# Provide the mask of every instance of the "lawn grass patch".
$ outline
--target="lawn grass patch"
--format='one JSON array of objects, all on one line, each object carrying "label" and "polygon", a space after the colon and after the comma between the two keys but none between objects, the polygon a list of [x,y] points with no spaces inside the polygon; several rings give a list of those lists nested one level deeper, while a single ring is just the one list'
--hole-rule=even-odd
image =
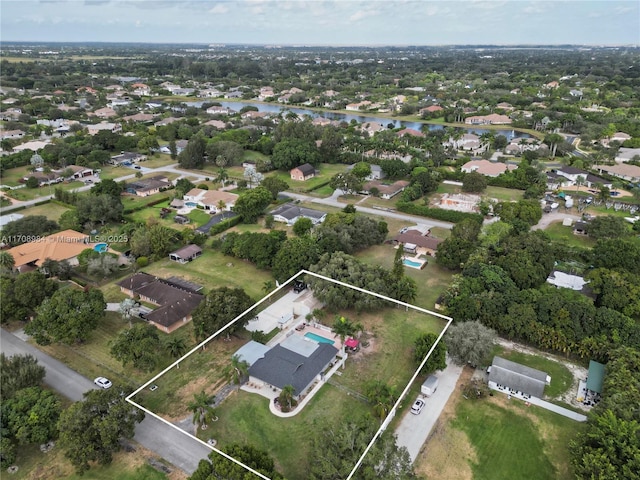
[{"label": "lawn grass patch", "polygon": [[168,154],[155,153],[142,163],[143,166],[147,168],[156,168],[165,166],[177,163],[177,158],[176,160],[172,160],[170,155]]},{"label": "lawn grass patch", "polygon": [[[39,346],[40,349],[64,363],[75,371],[88,378],[94,378],[98,376],[106,376],[116,383],[132,388],[140,384],[149,374],[137,370],[129,366],[125,368],[122,364],[113,358],[110,353],[110,343],[120,331],[129,327],[128,323],[123,321],[119,313],[115,312],[105,312],[105,317],[98,322],[98,326],[90,335],[87,341],[81,344],[74,345],[54,344],[47,346]],[[134,318],[133,323],[142,321]]]},{"label": "lawn grass patch", "polygon": [[5,170],[0,172],[0,184],[4,185],[13,186],[17,186],[21,184],[20,180],[32,174],[33,173],[28,170],[33,167],[30,165],[26,165],[28,166],[17,167]]},{"label": "lawn grass patch", "polygon": [[77,189],[84,186],[84,183],[80,181],[74,181],[72,182],[63,182],[49,186],[45,185],[35,188],[28,188],[28,187],[12,190],[5,192],[6,195],[16,200],[25,201],[32,200],[44,196],[53,195],[56,189],[61,189],[65,191],[69,191]]},{"label": "lawn grass patch", "polygon": [[493,186],[488,186],[485,190],[482,195],[484,197],[494,198],[499,201],[510,202],[514,202],[522,199],[524,195],[524,191],[522,190]]},{"label": "lawn grass patch", "polygon": [[199,435],[203,438],[213,437],[218,441],[220,449],[232,443],[248,443],[266,451],[275,459],[279,469],[286,478],[297,479],[308,478],[309,466],[313,439],[319,430],[329,424],[340,424],[352,416],[352,412],[366,408],[361,401],[357,400],[329,384],[325,384],[300,413],[293,417],[287,418],[276,417],[269,410],[269,400],[256,394],[239,391],[228,398],[216,411],[220,419]]},{"label": "lawn grass patch", "polygon": [[550,224],[544,229],[545,233],[554,241],[567,245],[571,247],[592,248],[596,242],[595,240],[586,235],[577,235],[573,233],[573,227],[564,226],[561,220]]},{"label": "lawn grass patch", "polygon": [[293,192],[303,193],[311,191],[315,187],[319,186],[328,181],[335,175],[346,171],[346,165],[338,164],[321,164],[316,169],[320,171],[314,177],[305,181],[298,181],[292,180],[289,172],[278,171],[267,174],[266,176],[273,176],[286,182],[290,186],[289,190]]},{"label": "lawn grass patch", "polygon": [[264,282],[273,280],[270,272],[258,269],[251,263],[232,257],[228,257],[217,251],[205,249],[202,255],[195,260],[184,265],[167,259],[155,262],[144,269],[147,273],[164,278],[175,276],[181,277],[204,286],[209,289],[227,286],[243,288],[254,300],[263,297],[262,287]]},{"label": "lawn grass patch", "polygon": [[103,166],[99,175],[101,179],[114,179],[130,175],[133,176],[135,175],[135,171],[130,168],[118,166]]},{"label": "lawn grass patch", "polygon": [[539,479],[568,479],[573,478],[570,473],[568,443],[582,427],[580,423],[537,407],[526,407],[524,402],[507,400],[502,395],[485,401],[461,400],[456,410],[456,417],[451,423],[451,427],[465,432],[473,446],[478,461],[472,462],[473,478],[479,480],[510,480],[516,478]]},{"label": "lawn grass patch", "polygon": [[70,208],[60,204],[52,202],[48,202],[48,203],[27,208],[18,212],[24,216],[35,216],[42,215],[49,219],[57,222],[60,218],[62,214],[70,209]]},{"label": "lawn grass patch", "polygon": [[[415,280],[417,285],[418,291],[416,299],[412,303],[423,308],[433,310],[439,296],[450,284],[453,274],[437,265],[434,258],[429,257],[427,265],[422,269],[417,269],[406,267],[404,271],[405,275]],[[392,268],[395,250],[392,246],[385,244],[370,247],[363,251],[355,254],[356,258],[366,263],[373,265],[380,265],[388,270]]]}]

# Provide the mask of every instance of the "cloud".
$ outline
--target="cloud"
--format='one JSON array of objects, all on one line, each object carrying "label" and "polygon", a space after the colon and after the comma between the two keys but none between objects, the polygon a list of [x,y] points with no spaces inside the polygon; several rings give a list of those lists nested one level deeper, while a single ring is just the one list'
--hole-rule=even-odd
[{"label": "cloud", "polygon": [[229,12],[229,8],[226,5],[222,4],[217,4],[207,12],[214,14],[225,14]]},{"label": "cloud", "polygon": [[352,14],[349,18],[350,21],[352,21],[356,22],[365,18],[378,15],[381,13],[377,10],[373,10],[369,9],[371,10],[359,10]]}]

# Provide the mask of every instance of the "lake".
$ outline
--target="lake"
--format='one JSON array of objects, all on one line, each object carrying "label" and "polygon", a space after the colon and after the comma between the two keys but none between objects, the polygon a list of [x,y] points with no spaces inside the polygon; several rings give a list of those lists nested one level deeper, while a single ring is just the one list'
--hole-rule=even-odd
[{"label": "lake", "polygon": [[[444,125],[432,124],[400,120],[390,118],[339,112],[323,112],[297,107],[290,107],[282,105],[269,104],[249,102],[239,102],[219,101],[213,100],[205,102],[204,101],[184,102],[185,105],[192,106],[199,108],[205,103],[216,102],[225,107],[238,111],[244,107],[249,106],[258,108],[258,111],[271,113],[292,112],[300,116],[307,115],[313,118],[322,117],[330,120],[345,121],[348,123],[354,120],[359,123],[376,122],[386,126],[392,124],[394,128],[408,128],[417,130],[421,130],[427,124],[430,131],[443,129]],[[514,138],[531,138],[530,134],[509,129],[486,129],[474,127],[458,127],[467,132],[481,135],[486,132],[490,131],[497,135],[504,135],[509,141]]]}]

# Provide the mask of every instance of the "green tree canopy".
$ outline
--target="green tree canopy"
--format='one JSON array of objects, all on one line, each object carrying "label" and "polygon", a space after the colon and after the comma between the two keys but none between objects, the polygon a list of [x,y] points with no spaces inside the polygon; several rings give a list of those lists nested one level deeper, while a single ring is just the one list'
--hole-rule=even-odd
[{"label": "green tree canopy", "polygon": [[135,431],[135,424],[141,422],[144,418],[144,413],[128,403],[116,387],[104,390],[91,390],[85,393],[85,400],[75,403],[61,414],[58,424],[58,428],[60,433],[59,444],[66,458],[68,458],[78,474],[82,474],[90,469],[91,462],[96,462],[102,465],[110,464],[114,454],[122,449],[121,439],[125,438],[129,439],[133,438]]},{"label": "green tree canopy", "polygon": [[106,305],[102,292],[97,289],[91,289],[85,292],[70,287],[56,291],[51,298],[47,298],[38,308],[36,317],[26,325],[25,332],[33,336],[37,343],[44,345],[54,342],[73,343],[84,341],[104,316]]},{"label": "green tree canopy", "polygon": [[[437,345],[429,358],[419,373],[426,374],[434,372],[437,370],[444,370],[446,367],[446,359],[447,347],[442,339]],[[420,335],[416,340],[413,354],[415,363],[419,365],[424,359],[433,345],[436,341],[438,337],[436,334],[430,333]]]},{"label": "green tree canopy", "polygon": [[[253,480],[257,477],[252,473],[243,467],[215,452],[210,452],[208,460],[201,460],[196,471],[191,475],[190,480]],[[272,480],[283,480],[282,476],[275,468],[275,463],[268,453],[250,445],[233,444],[221,449],[226,453],[244,464],[266,476]]]},{"label": "green tree canopy", "polygon": [[7,223],[2,229],[2,242],[11,246],[15,246],[32,241],[36,241],[41,238],[60,229],[58,224],[43,215],[30,215]]},{"label": "green tree canopy", "polygon": [[264,187],[258,186],[259,187],[242,192],[237,200],[233,209],[236,214],[240,215],[243,219],[244,223],[255,223],[259,216],[263,214],[266,208],[272,201],[272,193]]},{"label": "green tree canopy", "polygon": [[[254,302],[246,293],[243,289],[226,287],[222,287],[211,290],[205,298],[192,313],[192,320],[196,334],[197,339],[200,341],[205,339],[231,321],[243,312],[251,307]],[[225,331],[230,334],[243,327],[249,319],[249,315],[246,315]]]},{"label": "green tree canopy", "polygon": [[19,390],[35,386],[39,386],[43,380],[45,375],[45,368],[39,365],[36,358],[28,354],[7,357],[4,352],[0,352],[0,400],[3,402],[13,397]]},{"label": "green tree canopy", "polygon": [[138,323],[129,328],[120,332],[112,342],[110,350],[111,355],[119,361],[126,367],[128,364],[132,364],[135,368],[150,372],[154,369],[158,361],[158,355],[161,345],[161,343],[157,328],[152,325],[145,323]]},{"label": "green tree canopy", "polygon": [[445,337],[448,353],[455,363],[459,365],[464,365],[481,366],[487,359],[493,347],[496,337],[496,333],[491,329],[486,327],[477,321],[453,323],[446,332]]}]

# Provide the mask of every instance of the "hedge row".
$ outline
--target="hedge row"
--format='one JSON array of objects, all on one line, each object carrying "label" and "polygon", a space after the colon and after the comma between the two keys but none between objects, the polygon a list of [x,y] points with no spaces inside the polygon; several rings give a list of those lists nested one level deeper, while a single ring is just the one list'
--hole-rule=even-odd
[{"label": "hedge row", "polygon": [[137,206],[132,208],[124,209],[123,214],[130,214],[158,204],[169,200],[170,198],[169,196],[165,196],[160,198],[146,204]]},{"label": "hedge row", "polygon": [[397,210],[405,213],[432,218],[438,220],[456,223],[460,222],[466,219],[471,219],[481,223],[483,220],[483,216],[476,213],[470,213],[429,207],[425,205],[417,205],[411,202],[399,201],[396,205]]},{"label": "hedge row", "polygon": [[305,189],[304,192],[306,193],[310,193],[323,187],[330,184],[331,182],[331,180],[327,180],[327,181],[321,183],[312,187],[313,188]]},{"label": "hedge row", "polygon": [[239,215],[223,221],[213,226],[209,231],[209,235],[215,235],[221,233],[230,228],[237,225],[242,222],[242,217]]}]

